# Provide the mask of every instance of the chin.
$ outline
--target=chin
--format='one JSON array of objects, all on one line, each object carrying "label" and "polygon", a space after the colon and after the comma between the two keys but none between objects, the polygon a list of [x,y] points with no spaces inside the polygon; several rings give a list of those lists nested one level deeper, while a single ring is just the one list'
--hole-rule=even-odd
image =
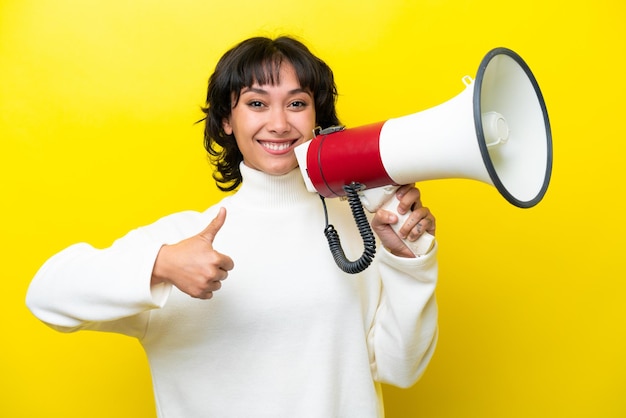
[{"label": "chin", "polygon": [[269,164],[262,170],[268,174],[277,176],[284,175],[289,173],[298,167],[297,163],[290,162],[289,164]]},{"label": "chin", "polygon": [[271,170],[267,170],[266,173],[271,174],[269,175],[280,176],[285,175],[298,168],[297,166],[295,167],[287,168],[283,169]]}]

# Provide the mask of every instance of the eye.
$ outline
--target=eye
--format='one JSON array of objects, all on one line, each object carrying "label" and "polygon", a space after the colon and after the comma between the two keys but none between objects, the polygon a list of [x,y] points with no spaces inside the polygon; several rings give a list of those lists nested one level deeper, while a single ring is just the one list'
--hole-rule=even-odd
[{"label": "eye", "polygon": [[255,108],[261,108],[264,106],[263,102],[262,102],[258,100],[252,100],[248,102],[247,101],[247,105],[250,107]]},{"label": "eye", "polygon": [[297,110],[301,110],[307,107],[308,106],[308,102],[301,100],[295,100],[289,104],[289,107]]}]

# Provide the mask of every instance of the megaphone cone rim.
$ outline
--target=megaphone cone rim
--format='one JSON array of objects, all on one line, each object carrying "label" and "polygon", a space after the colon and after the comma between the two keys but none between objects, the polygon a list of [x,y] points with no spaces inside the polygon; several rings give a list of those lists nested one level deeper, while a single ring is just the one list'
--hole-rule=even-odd
[{"label": "megaphone cone rim", "polygon": [[[529,67],[521,57],[515,52],[507,48],[501,47],[493,49],[486,54],[481,62],[477,73],[473,95],[474,122],[480,150],[485,166],[494,185],[501,194],[507,201],[516,206],[522,208],[529,208],[534,206],[542,200],[546,193],[550,180],[552,168],[552,139],[550,125],[547,110],[544,99],[538,84],[532,72]],[[491,160],[488,150],[487,144],[483,127],[481,103],[482,85],[486,70],[491,60],[500,55],[506,55],[516,61],[526,74],[534,89],[542,111],[544,120],[547,144],[546,168],[542,186],[538,192],[531,200],[523,201],[512,195],[499,178],[497,171]]]}]

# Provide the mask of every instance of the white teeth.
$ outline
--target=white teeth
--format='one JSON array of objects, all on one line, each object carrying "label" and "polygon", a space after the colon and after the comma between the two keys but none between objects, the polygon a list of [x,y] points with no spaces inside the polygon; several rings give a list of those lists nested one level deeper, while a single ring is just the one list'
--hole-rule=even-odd
[{"label": "white teeth", "polygon": [[276,151],[283,151],[287,149],[291,146],[291,142],[282,142],[278,143],[272,142],[260,142],[262,146],[271,150]]}]

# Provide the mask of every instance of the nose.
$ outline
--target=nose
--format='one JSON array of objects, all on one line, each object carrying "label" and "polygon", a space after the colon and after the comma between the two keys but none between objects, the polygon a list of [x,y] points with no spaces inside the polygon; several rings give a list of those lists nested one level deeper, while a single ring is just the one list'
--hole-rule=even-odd
[{"label": "nose", "polygon": [[267,125],[269,131],[275,134],[280,135],[287,133],[290,129],[290,125],[287,112],[285,109],[280,108],[276,108],[269,112],[269,119]]}]

